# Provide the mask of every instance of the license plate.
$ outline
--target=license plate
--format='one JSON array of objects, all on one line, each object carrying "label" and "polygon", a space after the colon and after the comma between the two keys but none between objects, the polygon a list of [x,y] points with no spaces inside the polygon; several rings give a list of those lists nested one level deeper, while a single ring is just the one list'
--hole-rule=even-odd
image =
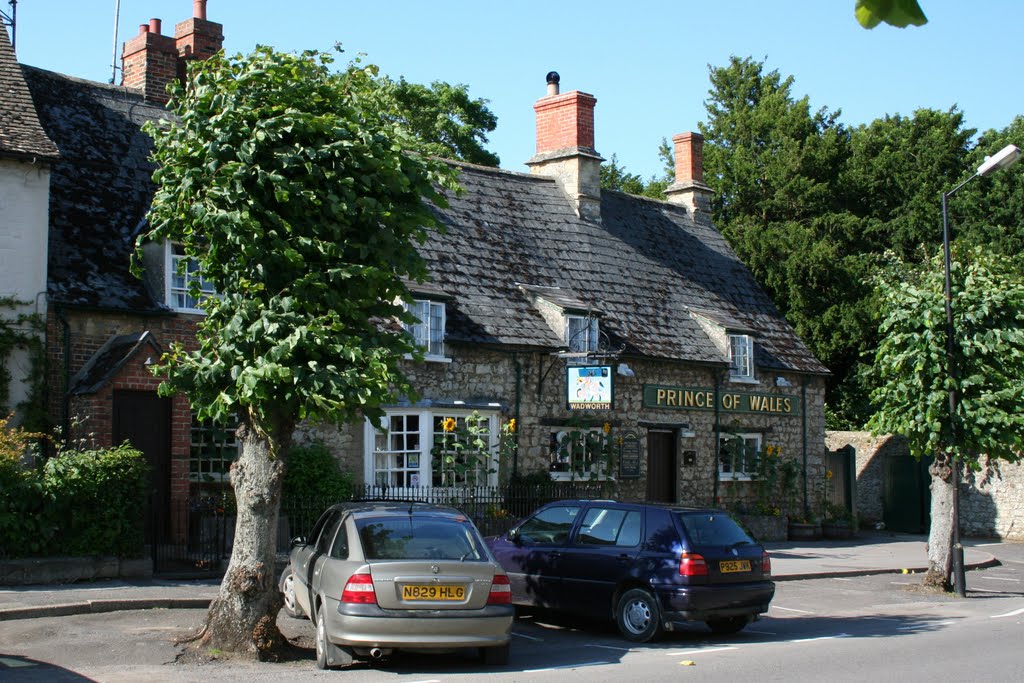
[{"label": "license plate", "polygon": [[748,560],[737,561],[720,561],[720,570],[722,573],[741,572],[748,572],[752,569],[750,563]]},{"label": "license plate", "polygon": [[403,585],[402,592],[402,599],[408,601],[460,601],[465,599],[465,587],[452,585],[414,585]]}]

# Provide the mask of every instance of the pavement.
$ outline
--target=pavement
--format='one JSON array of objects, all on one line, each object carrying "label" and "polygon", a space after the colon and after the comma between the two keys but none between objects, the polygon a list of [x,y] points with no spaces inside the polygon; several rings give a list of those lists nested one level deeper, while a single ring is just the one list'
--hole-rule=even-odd
[{"label": "pavement", "polygon": [[[50,584],[0,587],[0,621],[142,609],[206,609],[218,593],[220,580],[162,580],[158,579],[112,579],[57,585]],[[773,579],[782,581],[892,573],[923,573],[927,567],[927,536],[877,532],[860,532],[856,538],[844,540],[784,541],[764,544],[771,557]],[[984,550],[965,543],[965,566],[968,570],[996,566],[1000,561]]]}]

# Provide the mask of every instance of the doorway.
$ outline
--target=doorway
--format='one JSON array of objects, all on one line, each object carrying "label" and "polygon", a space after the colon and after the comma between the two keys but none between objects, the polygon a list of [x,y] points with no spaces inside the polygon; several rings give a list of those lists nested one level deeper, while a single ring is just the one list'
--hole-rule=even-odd
[{"label": "doorway", "polygon": [[171,401],[152,392],[117,390],[113,395],[112,444],[120,444],[127,440],[135,448],[143,453],[150,468],[145,515],[145,540],[148,545],[166,538],[169,525],[171,446]]},{"label": "doorway", "polygon": [[672,503],[676,502],[677,488],[676,482],[677,460],[676,456],[677,448],[675,432],[670,430],[655,431],[650,429],[648,436],[647,489],[646,497],[648,502],[657,502]]}]

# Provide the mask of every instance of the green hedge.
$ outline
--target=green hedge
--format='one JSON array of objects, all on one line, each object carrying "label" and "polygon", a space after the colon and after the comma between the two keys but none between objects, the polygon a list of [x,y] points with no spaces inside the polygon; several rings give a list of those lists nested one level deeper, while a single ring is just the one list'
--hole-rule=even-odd
[{"label": "green hedge", "polygon": [[148,466],[142,453],[126,444],[112,449],[81,451],[66,451],[46,461],[41,470],[5,465],[0,466],[0,557],[111,555],[126,558],[142,556],[144,548],[144,519]]},{"label": "green hedge", "polygon": [[338,461],[321,441],[306,445],[293,447],[288,456],[282,493],[281,514],[288,516],[292,536],[305,535],[325,509],[332,504],[350,500],[353,492],[353,479],[351,475],[342,471]]}]

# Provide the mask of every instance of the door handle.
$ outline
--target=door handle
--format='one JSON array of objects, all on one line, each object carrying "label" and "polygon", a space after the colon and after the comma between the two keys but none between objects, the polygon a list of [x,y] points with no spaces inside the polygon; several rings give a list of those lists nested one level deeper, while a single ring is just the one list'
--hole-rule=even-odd
[{"label": "door handle", "polygon": [[621,563],[624,564],[629,563],[631,558],[628,554],[621,554],[617,556],[617,560]]}]

